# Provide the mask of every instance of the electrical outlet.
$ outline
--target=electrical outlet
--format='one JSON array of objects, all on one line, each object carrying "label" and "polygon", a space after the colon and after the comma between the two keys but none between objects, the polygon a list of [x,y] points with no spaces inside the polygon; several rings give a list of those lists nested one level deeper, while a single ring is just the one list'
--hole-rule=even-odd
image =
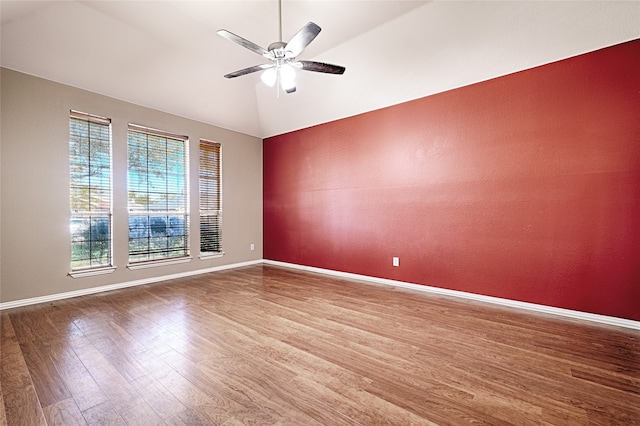
[{"label": "electrical outlet", "polygon": [[255,244],[251,243],[253,244],[250,244],[250,250],[253,251],[255,250]]},{"label": "electrical outlet", "polygon": [[394,267],[398,267],[399,265],[399,257],[393,257],[392,263]]}]

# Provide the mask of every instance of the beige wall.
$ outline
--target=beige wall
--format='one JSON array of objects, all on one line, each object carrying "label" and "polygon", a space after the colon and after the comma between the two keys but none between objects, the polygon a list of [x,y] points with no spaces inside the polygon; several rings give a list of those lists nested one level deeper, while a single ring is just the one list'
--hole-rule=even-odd
[{"label": "beige wall", "polygon": [[[262,140],[257,138],[139,106],[2,68],[1,73],[1,214],[1,283],[0,302],[8,302],[114,284],[118,284],[189,272],[262,259]],[[190,162],[191,253],[193,260],[188,263],[132,271],[126,268],[128,243],[126,162],[127,158],[127,123],[134,123],[189,136]],[[72,278],[68,276],[70,268],[68,122],[71,109],[112,118],[113,160],[114,264],[118,269],[112,274],[86,278]],[[223,243],[224,257],[205,261],[198,259],[199,238],[197,225],[198,203],[198,142],[200,138],[221,142],[223,152]],[[249,250],[253,242],[255,251]]]}]

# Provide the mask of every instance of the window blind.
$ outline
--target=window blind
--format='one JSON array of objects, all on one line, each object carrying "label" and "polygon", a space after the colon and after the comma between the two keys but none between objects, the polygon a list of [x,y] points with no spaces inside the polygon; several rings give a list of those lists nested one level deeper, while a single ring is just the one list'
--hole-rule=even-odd
[{"label": "window blind", "polygon": [[188,231],[189,227],[188,194],[188,170],[187,137],[141,126],[130,124],[128,131],[128,162],[129,262],[133,263],[184,257],[189,255]]},{"label": "window blind", "polygon": [[221,179],[221,144],[205,140],[200,140],[200,145],[199,160],[200,164],[199,173],[199,200],[200,228],[200,251],[203,253],[218,253],[222,251],[222,241],[221,228],[222,214]]},{"label": "window blind", "polygon": [[70,114],[69,127],[71,220],[70,221],[71,245],[71,270],[77,270],[112,266],[112,209],[111,194],[112,190],[111,169],[111,119],[71,110]]}]

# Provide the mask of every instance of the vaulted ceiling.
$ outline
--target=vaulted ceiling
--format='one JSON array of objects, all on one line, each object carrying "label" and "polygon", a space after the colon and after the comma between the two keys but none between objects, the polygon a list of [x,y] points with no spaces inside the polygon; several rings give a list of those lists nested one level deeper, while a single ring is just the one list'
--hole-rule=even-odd
[{"label": "vaulted ceiling", "polygon": [[1,28],[1,66],[258,137],[271,136],[411,100],[573,56],[640,37],[640,1],[393,1],[283,0],[282,5],[283,37],[286,41],[310,20],[322,27],[322,31],[299,58],[343,65],[348,70],[341,76],[299,71],[297,78],[298,91],[288,95],[261,83],[259,73],[231,79],[222,78],[225,73],[265,62],[263,58],[215,34],[221,27],[264,47],[278,40],[278,4],[276,0],[238,1],[0,1]]}]

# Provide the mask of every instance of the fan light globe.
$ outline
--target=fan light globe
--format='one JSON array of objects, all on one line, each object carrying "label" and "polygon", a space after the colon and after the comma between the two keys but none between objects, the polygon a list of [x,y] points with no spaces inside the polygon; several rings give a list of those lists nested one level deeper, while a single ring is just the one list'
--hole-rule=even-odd
[{"label": "fan light globe", "polygon": [[296,76],[296,75],[295,71],[291,65],[285,64],[280,67],[280,77],[284,80],[294,81]]},{"label": "fan light globe", "polygon": [[274,68],[270,68],[266,70],[261,74],[261,79],[264,83],[270,87],[274,87],[277,78],[277,74],[275,69]]},{"label": "fan light globe", "polygon": [[283,90],[288,91],[295,88],[295,76],[296,78],[295,70],[291,66],[287,65],[282,65],[279,70],[280,76],[280,82]]},{"label": "fan light globe", "polygon": [[292,80],[281,79],[281,86],[284,91],[288,92],[295,88],[295,82]]}]

